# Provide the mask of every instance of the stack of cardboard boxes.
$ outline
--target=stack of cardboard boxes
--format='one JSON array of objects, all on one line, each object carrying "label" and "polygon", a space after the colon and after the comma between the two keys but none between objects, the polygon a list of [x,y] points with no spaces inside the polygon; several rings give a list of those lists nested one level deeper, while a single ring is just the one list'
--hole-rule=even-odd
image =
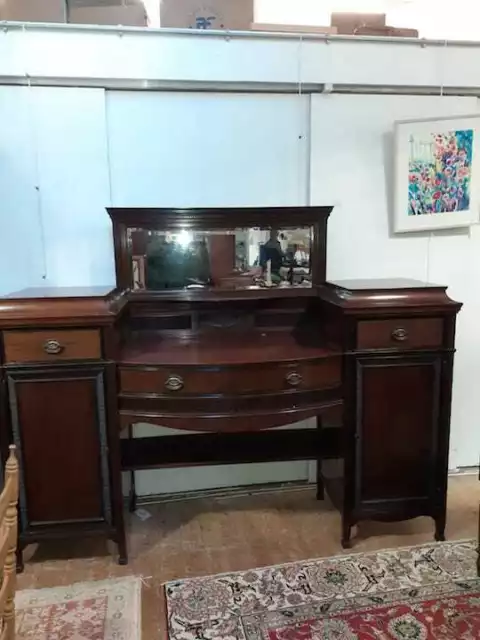
[{"label": "stack of cardboard boxes", "polygon": [[[414,29],[399,29],[386,25],[386,14],[344,13],[332,13],[330,26],[314,26],[259,24],[254,22],[254,0],[148,0],[150,5],[156,2],[160,3],[160,26],[170,28],[213,29],[225,30],[255,30],[333,34],[418,37],[418,31]],[[145,6],[147,0],[0,0],[0,20],[60,22],[141,26],[148,26],[147,12]]]},{"label": "stack of cardboard boxes", "polygon": [[137,26],[148,26],[147,16],[143,0],[0,0],[0,20],[42,22],[64,22],[84,24],[95,24]]}]

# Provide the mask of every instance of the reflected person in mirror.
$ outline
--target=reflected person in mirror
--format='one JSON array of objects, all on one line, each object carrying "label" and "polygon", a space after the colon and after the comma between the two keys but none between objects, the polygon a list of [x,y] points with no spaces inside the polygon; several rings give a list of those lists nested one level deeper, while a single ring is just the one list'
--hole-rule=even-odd
[{"label": "reflected person in mirror", "polygon": [[260,265],[262,268],[262,272],[265,276],[268,261],[270,260],[271,266],[271,278],[273,283],[277,284],[282,280],[280,272],[284,259],[284,255],[279,238],[279,234],[277,229],[273,228],[270,231],[270,236],[268,241],[260,247]]}]

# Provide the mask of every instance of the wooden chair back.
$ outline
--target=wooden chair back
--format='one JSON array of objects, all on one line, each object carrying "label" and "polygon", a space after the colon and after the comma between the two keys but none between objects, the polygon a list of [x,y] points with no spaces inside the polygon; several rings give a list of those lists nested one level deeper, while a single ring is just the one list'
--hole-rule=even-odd
[{"label": "wooden chair back", "polygon": [[16,571],[17,521],[17,508],[19,485],[19,467],[15,452],[15,447],[11,445],[9,457],[6,464],[4,488],[0,495],[0,574],[1,578],[0,595],[0,619],[1,623],[0,640],[13,640],[15,636],[15,605]]}]

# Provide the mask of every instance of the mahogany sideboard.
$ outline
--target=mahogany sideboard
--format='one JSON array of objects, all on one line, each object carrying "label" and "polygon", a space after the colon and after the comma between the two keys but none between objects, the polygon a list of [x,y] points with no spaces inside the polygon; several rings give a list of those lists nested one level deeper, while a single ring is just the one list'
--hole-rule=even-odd
[{"label": "mahogany sideboard", "polygon": [[[134,470],[163,467],[289,460],[317,460],[317,497],[322,500],[325,490],[342,515],[342,546],[349,547],[352,526],[364,519],[399,520],[427,514],[435,520],[435,539],[444,540],[452,378],[456,315],[461,306],[446,295],[446,288],[410,280],[326,281],[326,229],[331,207],[168,210],[162,209],[112,209],[117,287],[29,289],[0,299],[0,442],[4,458],[10,442],[16,443],[21,469],[19,512],[20,520],[18,566],[22,567],[22,549],[30,542],[62,536],[104,535],[118,543],[119,563],[127,563],[121,472],[131,472],[130,508],[135,509]],[[145,422],[178,430],[167,436],[132,438],[132,425]],[[316,427],[283,428],[309,418],[316,418]]]}]

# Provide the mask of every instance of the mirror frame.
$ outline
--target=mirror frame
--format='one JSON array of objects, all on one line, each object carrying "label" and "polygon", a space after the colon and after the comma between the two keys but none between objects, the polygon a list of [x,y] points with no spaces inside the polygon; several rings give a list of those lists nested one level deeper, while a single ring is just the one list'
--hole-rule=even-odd
[{"label": "mirror frame", "polygon": [[[113,234],[117,288],[128,291],[134,299],[197,299],[275,297],[288,297],[298,295],[314,295],[315,288],[324,284],[326,279],[327,221],[333,207],[327,206],[312,206],[308,207],[273,207],[177,208],[122,208],[112,207],[106,208],[113,224]],[[183,229],[190,231],[205,231],[219,229],[252,228],[272,228],[284,228],[312,227],[313,232],[311,266],[312,288],[281,288],[254,290],[217,290],[213,289],[193,290],[178,289],[156,291],[152,290],[132,290],[132,265],[128,240],[128,228],[149,230],[176,231]]]}]

